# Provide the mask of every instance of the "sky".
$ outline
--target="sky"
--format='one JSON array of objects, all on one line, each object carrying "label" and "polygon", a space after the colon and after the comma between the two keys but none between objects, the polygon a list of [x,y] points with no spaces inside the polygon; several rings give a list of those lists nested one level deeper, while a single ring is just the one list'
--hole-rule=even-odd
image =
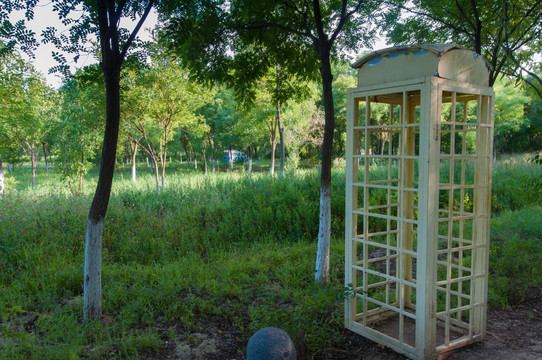
[{"label": "sky", "polygon": [[[34,60],[23,54],[23,57],[33,63],[35,68],[44,75],[48,84],[54,88],[60,88],[62,81],[60,74],[49,74],[49,69],[58,64],[52,56],[52,51],[59,52],[53,44],[41,44],[41,33],[47,26],[54,26],[59,33],[67,31],[67,27],[64,26],[58,18],[58,14],[53,11],[51,2],[47,0],[40,0],[35,9],[34,19],[27,23],[28,28],[35,32],[37,39],[40,43],[38,47],[34,52],[35,57]],[[73,55],[69,54],[64,54],[71,68],[72,73],[78,69],[99,62],[93,54],[82,54],[77,63],[73,62]],[[139,32],[139,38],[143,40],[150,40],[150,35],[148,29],[153,28],[157,21],[157,15],[154,11],[149,14],[143,27]],[[121,26],[133,29],[136,23],[123,19]],[[23,19],[23,12],[13,15],[12,20]]]}]

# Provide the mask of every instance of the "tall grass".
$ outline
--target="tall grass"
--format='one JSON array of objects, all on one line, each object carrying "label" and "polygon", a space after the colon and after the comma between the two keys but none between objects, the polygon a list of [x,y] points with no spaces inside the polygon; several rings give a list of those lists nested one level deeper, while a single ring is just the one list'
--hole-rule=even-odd
[{"label": "tall grass", "polygon": [[[152,174],[140,171],[137,183],[131,183],[129,172],[117,172],[105,225],[103,255],[103,302],[108,321],[81,323],[84,244],[86,220],[95,184],[95,169],[86,178],[82,193],[76,196],[53,174],[38,173],[36,189],[29,189],[29,170],[23,167],[7,178],[12,187],[0,201],[0,359],[19,359],[136,358],[165,351],[182,336],[204,331],[234,333],[241,353],[251,334],[262,326],[282,327],[294,338],[299,353],[306,356],[318,349],[338,343],[342,324],[342,304],[336,299],[341,297],[344,274],[344,167],[334,168],[332,183],[332,237],[331,286],[321,287],[312,285],[318,223],[319,169],[302,170],[281,179],[262,173],[249,174],[236,172],[203,174],[181,168],[168,173],[165,190],[157,194]],[[541,257],[542,209],[522,185],[520,176],[538,176],[541,169],[518,158],[511,158],[494,166],[492,238],[490,257],[490,304],[501,307],[522,301],[532,294],[540,294],[542,285]]]}]

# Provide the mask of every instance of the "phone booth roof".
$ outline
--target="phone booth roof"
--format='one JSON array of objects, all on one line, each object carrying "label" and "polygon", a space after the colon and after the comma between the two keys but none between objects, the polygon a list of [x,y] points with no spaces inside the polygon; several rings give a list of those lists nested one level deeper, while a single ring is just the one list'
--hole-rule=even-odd
[{"label": "phone booth roof", "polygon": [[433,76],[454,80],[463,83],[488,86],[489,80],[489,70],[491,66],[482,56],[461,46],[454,43],[448,44],[421,44],[396,46],[375,51],[357,61],[352,67],[358,69],[358,87],[363,87],[380,84]]}]

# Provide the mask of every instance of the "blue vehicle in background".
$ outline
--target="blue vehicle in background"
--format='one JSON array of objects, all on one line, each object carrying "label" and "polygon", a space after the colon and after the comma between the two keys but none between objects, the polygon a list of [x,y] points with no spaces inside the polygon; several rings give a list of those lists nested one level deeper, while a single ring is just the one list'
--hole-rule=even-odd
[{"label": "blue vehicle in background", "polygon": [[223,161],[226,162],[230,162],[230,152],[233,159],[233,162],[243,162],[248,161],[248,159],[247,155],[240,151],[231,149],[233,150],[224,150],[224,154]]}]

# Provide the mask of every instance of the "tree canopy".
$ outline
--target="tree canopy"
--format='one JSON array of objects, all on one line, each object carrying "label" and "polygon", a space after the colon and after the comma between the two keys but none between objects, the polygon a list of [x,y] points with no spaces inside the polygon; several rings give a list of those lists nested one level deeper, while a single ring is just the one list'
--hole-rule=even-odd
[{"label": "tree canopy", "polygon": [[404,17],[396,23],[388,23],[387,28],[388,41],[398,44],[415,42],[422,43],[445,42],[454,41],[484,56],[492,66],[489,85],[492,86],[500,75],[507,75],[526,80],[526,75],[530,76],[529,82],[536,90],[538,96],[542,97],[542,81],[539,76],[542,69],[540,61],[535,55],[541,53],[542,27],[540,4],[535,1],[526,0],[510,1],[485,0],[481,1],[461,0],[414,0],[398,7],[405,10]]}]

